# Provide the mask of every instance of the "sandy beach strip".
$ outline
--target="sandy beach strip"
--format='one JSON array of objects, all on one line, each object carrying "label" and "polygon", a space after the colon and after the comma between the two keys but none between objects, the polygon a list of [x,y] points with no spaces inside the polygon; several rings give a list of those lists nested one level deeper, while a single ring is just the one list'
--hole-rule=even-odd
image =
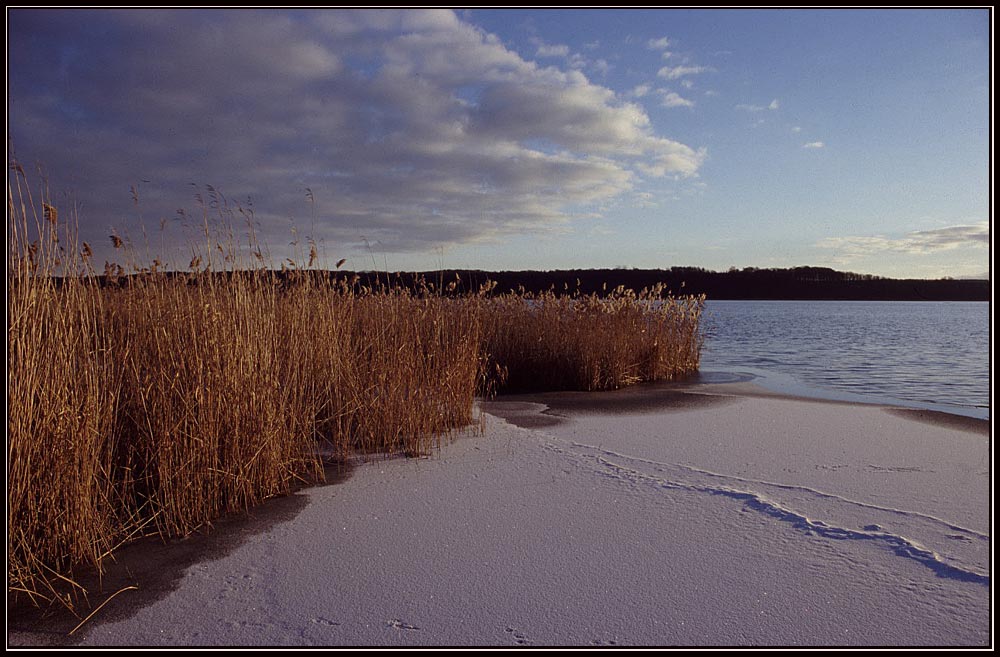
[{"label": "sandy beach strip", "polygon": [[[483,430],[465,433],[428,458],[380,460],[358,464],[334,484],[311,488],[251,511],[248,519],[220,523],[212,534],[163,547],[137,546],[122,552],[140,589],[124,591],[71,639],[86,646],[990,646],[991,451],[988,422],[871,406],[770,396],[742,385],[647,386],[608,393],[557,393],[505,398],[481,403]],[[63,642],[65,625],[8,611],[8,646]],[[126,580],[107,581],[102,600]]]}]

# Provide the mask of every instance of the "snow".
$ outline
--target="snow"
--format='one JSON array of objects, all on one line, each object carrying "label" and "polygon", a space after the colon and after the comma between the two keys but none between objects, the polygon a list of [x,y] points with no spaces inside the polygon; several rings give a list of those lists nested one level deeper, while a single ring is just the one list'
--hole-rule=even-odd
[{"label": "snow", "polygon": [[763,395],[749,386],[704,385],[685,388],[667,385],[607,393],[559,393],[481,402],[483,430],[466,432],[428,458],[378,460],[361,464],[341,483],[301,491],[301,508],[250,534],[222,554],[207,554],[182,571],[169,590],[148,600],[122,592],[118,606],[81,629],[83,646],[990,646],[990,454],[987,422],[933,423],[883,407],[822,402]]}]

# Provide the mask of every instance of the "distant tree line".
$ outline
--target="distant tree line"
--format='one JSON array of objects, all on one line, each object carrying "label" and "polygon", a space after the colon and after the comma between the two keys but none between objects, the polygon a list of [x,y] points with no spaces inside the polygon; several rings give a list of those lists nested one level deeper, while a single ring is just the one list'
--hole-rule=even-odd
[{"label": "distant tree line", "polygon": [[786,269],[749,267],[720,273],[697,267],[673,267],[669,269],[605,269],[530,271],[449,270],[387,274],[360,273],[361,281],[369,285],[372,277],[393,278],[403,285],[410,286],[421,280],[434,284],[437,289],[447,292],[476,290],[488,281],[495,281],[494,294],[522,290],[534,293],[552,290],[559,294],[604,294],[620,286],[637,291],[663,283],[675,294],[705,294],[709,300],[875,300],[950,301],[990,301],[990,286],[987,280],[919,279],[894,279],[865,274],[837,271],[829,268],[804,266]]},{"label": "distant tree line", "polygon": [[[354,289],[404,288],[447,295],[475,292],[490,284],[492,295],[512,292],[539,293],[551,290],[558,294],[607,294],[620,287],[638,292],[662,282],[673,295],[705,294],[708,299],[723,300],[893,300],[916,301],[990,301],[990,284],[988,280],[924,279],[895,279],[871,275],[837,271],[829,268],[804,266],[791,268],[731,268],[723,273],[696,267],[673,267],[669,269],[631,269],[625,268],[534,271],[441,270],[418,272],[369,272],[302,270],[273,272],[279,282],[306,277],[333,278]],[[101,276],[101,284],[123,284],[129,276],[109,278]],[[166,276],[185,276],[180,272],[170,272]],[[217,276],[224,278],[229,274],[221,272]]]}]

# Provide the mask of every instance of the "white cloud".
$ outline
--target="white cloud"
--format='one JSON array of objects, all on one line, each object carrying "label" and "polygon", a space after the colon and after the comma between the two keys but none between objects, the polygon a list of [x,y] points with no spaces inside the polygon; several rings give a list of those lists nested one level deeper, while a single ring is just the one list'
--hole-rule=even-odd
[{"label": "white cloud", "polygon": [[633,202],[631,206],[641,208],[651,208],[658,207],[660,204],[652,193],[648,192],[640,192],[633,195]]},{"label": "white cloud", "polygon": [[767,106],[751,104],[738,104],[734,107],[739,110],[754,112],[758,112],[767,110],[771,110],[771,111],[779,109],[780,104],[778,99],[773,99]]},{"label": "white cloud", "polygon": [[680,83],[685,89],[689,89],[693,88],[694,84],[692,80],[686,79],[684,79],[680,81]]},{"label": "white cloud", "polygon": [[567,60],[570,67],[576,69],[581,69],[587,66],[589,62],[584,56],[578,53],[574,53],[569,56]]},{"label": "white cloud", "polygon": [[[272,245],[287,243],[288,217],[306,218],[315,210],[315,237],[340,245],[354,243],[364,234],[389,251],[425,250],[437,245],[474,242],[522,232],[554,230],[573,220],[570,208],[611,199],[633,189],[643,176],[695,177],[707,153],[657,134],[643,109],[575,72],[531,63],[450,11],[326,10],[297,15],[271,11],[181,11],[82,12],[64,21],[11,21],[11,59],[8,95],[10,135],[25,158],[46,163],[54,187],[73,184],[85,206],[81,228],[105,236],[108,217],[136,216],[126,190],[138,176],[153,181],[143,188],[143,214],[172,218],[178,207],[192,207],[191,182],[214,185],[232,199],[253,199],[260,232]],[[315,205],[305,203],[305,187],[311,188]],[[33,45],[54,42],[67,46],[55,49]],[[96,30],[108,35],[100,41],[89,38]],[[94,154],[111,152],[115,158],[94,158]]]},{"label": "white cloud", "polygon": [[794,133],[800,133],[802,130],[803,129],[799,126],[793,126],[790,130]]},{"label": "white cloud", "polygon": [[802,148],[809,149],[821,149],[825,147],[824,141],[814,141],[803,144]]},{"label": "white cloud", "polygon": [[699,74],[712,71],[713,69],[703,66],[695,66],[679,65],[674,67],[666,66],[660,69],[657,75],[666,79],[671,80],[679,79],[684,76]]},{"label": "white cloud", "polygon": [[657,177],[672,175],[676,177],[688,177],[696,175],[698,169],[707,157],[707,151],[703,148],[695,151],[681,144],[674,143],[670,145],[664,144],[658,153],[637,166],[646,175]]},{"label": "white cloud", "polygon": [[674,53],[670,51],[663,51],[661,54],[661,58],[665,60],[670,58],[673,57]]},{"label": "white cloud", "polygon": [[704,95],[713,97],[719,95],[719,92],[714,90],[706,90]]},{"label": "white cloud", "polygon": [[898,238],[889,238],[882,236],[858,236],[826,238],[817,243],[817,247],[836,250],[842,257],[855,258],[887,252],[898,252],[914,255],[922,255],[961,248],[987,248],[989,244],[989,224],[986,220],[977,223],[913,232]]},{"label": "white cloud", "polygon": [[568,57],[570,52],[569,46],[565,45],[542,44],[537,47],[536,56],[549,58],[556,57]]},{"label": "white cloud", "polygon": [[579,53],[573,53],[568,45],[562,44],[548,44],[534,36],[530,41],[537,46],[535,57],[548,58],[563,59],[570,68],[577,69],[581,69],[592,65],[594,69],[603,74],[607,73],[611,67],[605,59],[600,59],[592,63],[583,55]]},{"label": "white cloud", "polygon": [[663,37],[658,39],[650,39],[647,43],[647,48],[654,50],[663,50],[669,47],[671,43],[667,37]]},{"label": "white cloud", "polygon": [[646,96],[651,90],[651,85],[647,84],[640,84],[633,88],[630,93],[633,97],[640,98]]},{"label": "white cloud", "polygon": [[679,107],[694,107],[695,103],[682,97],[676,93],[671,91],[661,90],[661,105],[668,108]]}]

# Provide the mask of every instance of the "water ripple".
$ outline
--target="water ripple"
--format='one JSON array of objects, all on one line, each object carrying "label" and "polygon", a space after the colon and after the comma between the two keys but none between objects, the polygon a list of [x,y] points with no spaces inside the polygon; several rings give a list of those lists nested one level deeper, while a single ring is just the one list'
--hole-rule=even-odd
[{"label": "water ripple", "polygon": [[764,372],[788,375],[804,384],[824,389],[928,404],[942,404],[965,408],[989,408],[989,304],[972,302],[842,302],[776,301],[709,301],[704,316],[706,339],[702,360],[702,369],[758,368]]}]

